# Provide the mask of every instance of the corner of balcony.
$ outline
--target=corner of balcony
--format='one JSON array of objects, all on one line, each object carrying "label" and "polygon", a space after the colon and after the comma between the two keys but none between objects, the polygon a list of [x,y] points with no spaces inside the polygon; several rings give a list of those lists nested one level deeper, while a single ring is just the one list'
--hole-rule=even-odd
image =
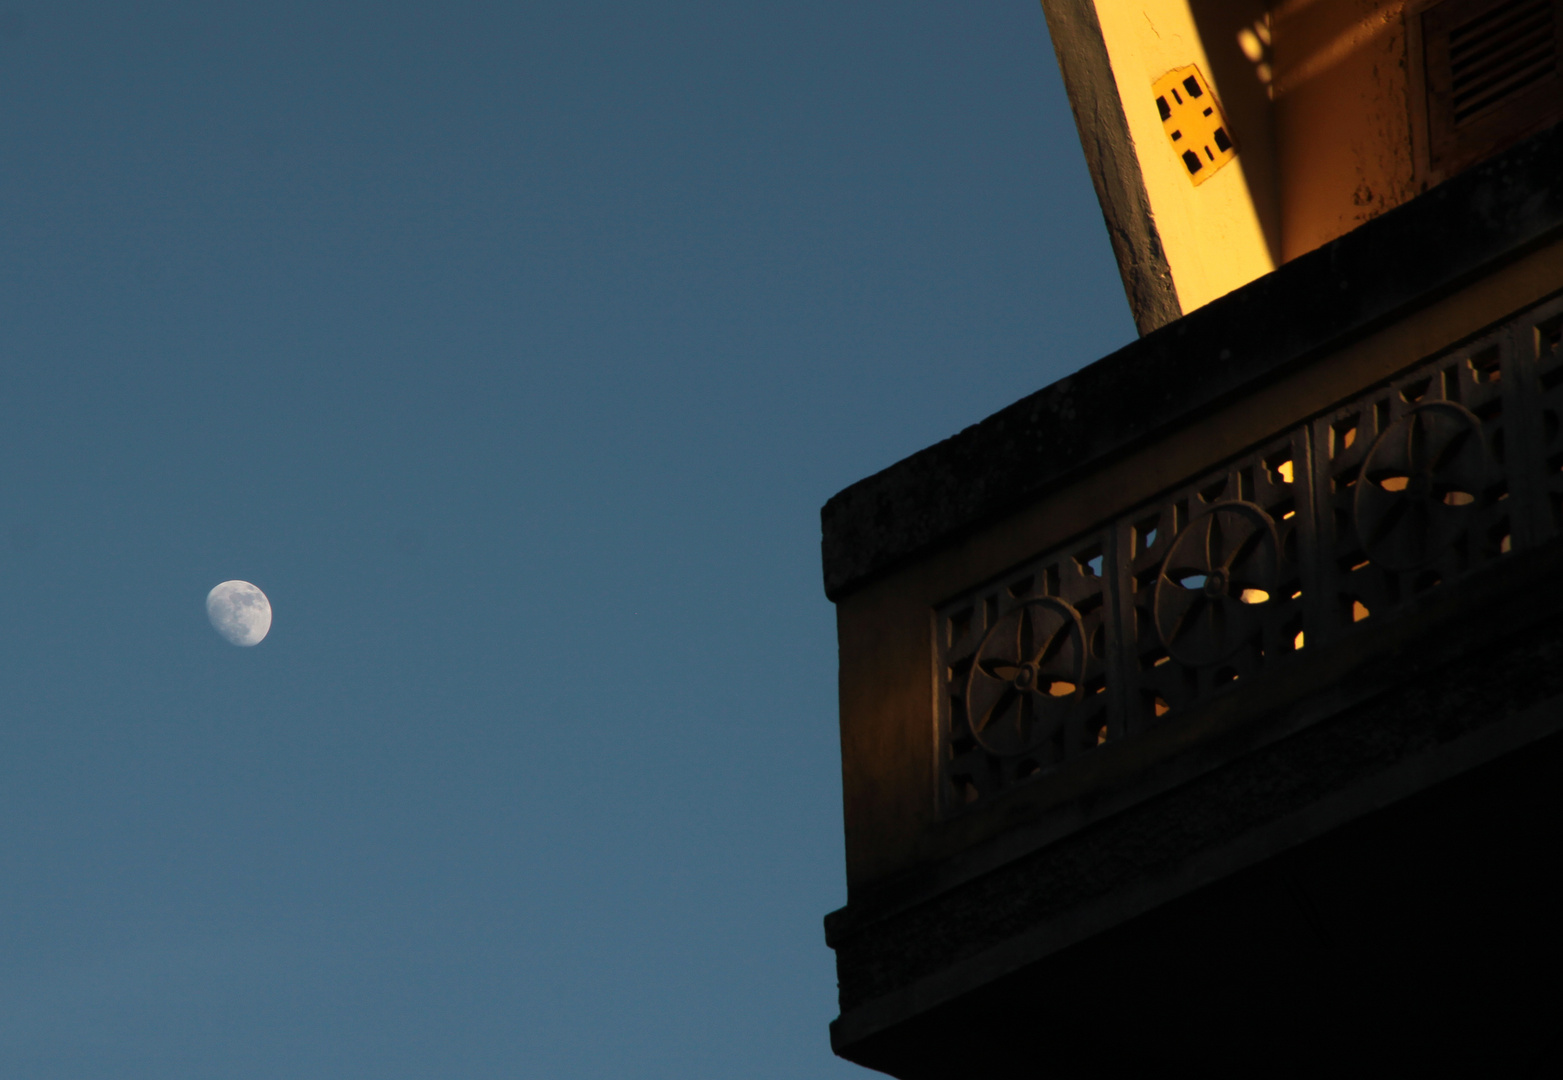
[{"label": "corner of balcony", "polygon": [[[1325,1065],[1356,1045],[1358,1059],[1530,1068],[1546,1053],[1559,992],[1534,993],[1523,976],[1563,962],[1563,936],[1547,906],[1563,870],[1563,524],[1563,128],[1554,128],[839,494],[823,509],[825,590],[837,604],[848,904],[825,920],[838,965],[841,1013],[831,1032],[838,1054],[899,1077],[1002,1076],[1192,1060],[1254,1065],[1286,1047],[1290,1061]],[[1518,1034],[1497,1044],[1484,1023]]]}]

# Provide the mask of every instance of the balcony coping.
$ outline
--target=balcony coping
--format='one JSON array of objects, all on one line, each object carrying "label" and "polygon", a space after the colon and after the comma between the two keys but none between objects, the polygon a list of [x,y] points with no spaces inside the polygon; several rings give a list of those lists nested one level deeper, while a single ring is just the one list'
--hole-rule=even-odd
[{"label": "balcony coping", "polygon": [[1252,282],[838,493],[821,510],[825,594],[835,600],[912,560],[1183,427],[1279,376],[1436,300],[1563,234],[1563,125],[1558,125]]}]

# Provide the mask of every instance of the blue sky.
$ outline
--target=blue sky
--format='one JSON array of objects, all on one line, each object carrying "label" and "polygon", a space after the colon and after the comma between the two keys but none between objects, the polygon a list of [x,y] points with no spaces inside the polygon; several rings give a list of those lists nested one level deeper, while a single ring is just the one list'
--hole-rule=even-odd
[{"label": "blue sky", "polygon": [[[0,9],[0,1059],[27,1078],[820,1077],[870,1075],[829,1055],[835,977],[819,919],[844,902],[832,610],[820,591],[817,508],[835,491],[1125,343],[1134,335],[1037,3],[825,3],[60,3]],[[272,634],[253,650],[228,646],[205,621],[205,592],[229,577],[260,584],[276,609]]]}]

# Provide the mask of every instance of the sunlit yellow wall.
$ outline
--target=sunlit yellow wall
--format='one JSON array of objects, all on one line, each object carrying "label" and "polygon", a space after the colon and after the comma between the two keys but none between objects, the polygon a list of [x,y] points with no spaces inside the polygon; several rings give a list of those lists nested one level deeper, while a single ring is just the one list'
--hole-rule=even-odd
[{"label": "sunlit yellow wall", "polygon": [[[1213,67],[1188,0],[1095,0],[1096,11],[1155,222],[1182,311],[1186,313],[1272,270],[1276,264],[1277,236],[1268,237],[1260,215],[1274,202],[1273,167],[1263,159],[1273,154],[1266,118],[1239,123],[1247,110],[1234,105],[1252,101],[1264,91],[1252,67],[1234,67],[1225,56]],[[1232,119],[1239,157],[1196,188],[1168,140],[1151,91],[1152,83],[1169,69],[1197,64]],[[1234,31],[1231,42],[1221,41],[1222,48],[1238,49]],[[1262,13],[1262,5],[1225,4],[1224,9],[1251,6]],[[1252,85],[1236,85],[1239,78],[1251,79]]]}]

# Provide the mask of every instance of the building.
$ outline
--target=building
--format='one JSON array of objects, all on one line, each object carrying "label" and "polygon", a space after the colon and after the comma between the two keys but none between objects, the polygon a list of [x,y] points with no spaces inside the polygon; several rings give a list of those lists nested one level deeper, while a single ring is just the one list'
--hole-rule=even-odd
[{"label": "building", "polygon": [[837,605],[848,905],[826,918],[842,1003],[831,1037],[838,1054],[901,1078],[1068,1075],[1171,1064],[1287,1071],[1452,1068],[1501,1074],[1563,1070],[1563,930],[1555,913],[1563,893],[1563,126],[1563,3],[1553,0],[1043,1],[1140,340],[835,496],[822,511],[825,591]]}]

